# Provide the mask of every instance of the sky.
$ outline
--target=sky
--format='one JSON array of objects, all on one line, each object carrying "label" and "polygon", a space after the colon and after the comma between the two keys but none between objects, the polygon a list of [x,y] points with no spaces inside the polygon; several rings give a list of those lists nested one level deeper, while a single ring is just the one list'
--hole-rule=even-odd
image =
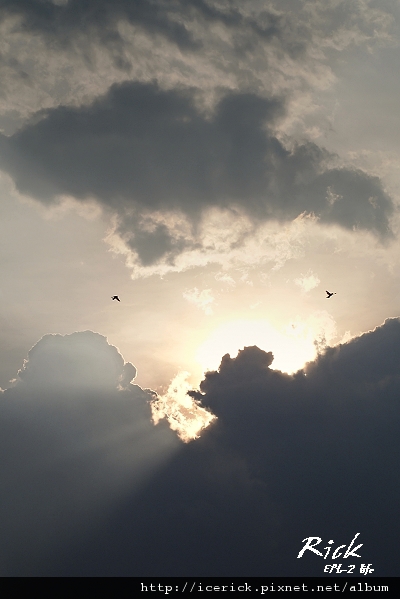
[{"label": "sky", "polygon": [[373,564],[374,576],[398,576],[397,549],[400,482],[397,469],[400,381],[400,185],[399,114],[400,6],[395,0],[263,0],[0,0],[0,416],[2,459],[0,573],[5,576],[321,576],[327,561],[310,550],[296,558],[308,536],[347,545],[360,532],[362,562]]}]

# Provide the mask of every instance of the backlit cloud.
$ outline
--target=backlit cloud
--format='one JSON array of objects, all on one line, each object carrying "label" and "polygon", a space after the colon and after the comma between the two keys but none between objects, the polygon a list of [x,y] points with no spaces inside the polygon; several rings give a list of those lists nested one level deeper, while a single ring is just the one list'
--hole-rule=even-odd
[{"label": "backlit cloud", "polygon": [[255,576],[266,570],[269,576],[322,576],[326,561],[310,552],[297,559],[305,537],[318,536],[326,542],[332,539],[336,546],[349,543],[358,532],[362,562],[373,564],[374,576],[397,576],[396,550],[399,528],[396,517],[400,488],[396,470],[396,458],[399,448],[399,360],[400,326],[398,319],[391,319],[380,327],[343,345],[329,349],[305,370],[291,377],[272,369],[273,355],[254,347],[247,347],[235,358],[225,355],[217,372],[207,373],[199,391],[189,393],[218,417],[196,442],[185,444],[157,473],[139,495],[130,497],[109,516],[109,526],[104,527],[83,546],[76,543],[53,568],[47,566],[47,572],[70,574],[152,576],[157,575],[182,576]]},{"label": "backlit cloud", "polygon": [[43,567],[40,562],[51,547],[58,549],[80,530],[83,535],[94,526],[114,501],[140,487],[159,464],[177,448],[178,440],[168,427],[152,425],[150,404],[157,394],[131,383],[136,375],[135,366],[125,362],[116,348],[108,344],[104,336],[88,331],[66,335],[46,335],[33,347],[12,386],[0,394],[2,465],[2,480],[7,489],[0,504],[2,527],[1,550],[3,571],[31,573]]},{"label": "backlit cloud", "polygon": [[185,372],[179,372],[171,382],[165,394],[153,398],[150,403],[152,412],[153,422],[157,425],[162,418],[168,421],[170,428],[176,432],[182,441],[187,442],[197,439],[204,429],[216,418],[210,411],[206,410],[195,401],[188,393],[191,387],[187,380],[189,373]]},{"label": "backlit cloud", "polygon": [[[400,3],[371,0],[63,0],[0,0],[0,252],[3,258],[0,286],[0,481],[0,576],[228,577],[323,576],[326,560],[310,552],[297,559],[304,538],[314,535],[342,546],[358,533],[363,564],[372,564],[375,576],[398,576],[399,437],[400,335],[399,305],[400,155],[398,147],[400,80],[393,76],[400,61]],[[325,289],[337,293],[327,300]]]}]

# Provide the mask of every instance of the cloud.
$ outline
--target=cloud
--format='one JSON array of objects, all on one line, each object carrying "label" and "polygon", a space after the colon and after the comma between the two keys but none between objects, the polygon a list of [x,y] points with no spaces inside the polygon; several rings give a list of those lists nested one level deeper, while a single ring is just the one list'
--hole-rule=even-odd
[{"label": "cloud", "polygon": [[224,355],[218,371],[206,373],[200,392],[189,393],[218,416],[197,441],[184,445],[137,496],[126,499],[110,516],[108,523],[82,545],[75,543],[53,571],[63,575],[164,576],[322,576],[327,561],[309,552],[297,559],[305,537],[320,536],[326,545],[331,538],[336,546],[349,543],[358,532],[362,560],[354,560],[357,570],[361,562],[372,563],[376,576],[397,576],[399,571],[396,551],[399,529],[397,514],[400,489],[396,466],[398,455],[400,319],[390,319],[380,327],[345,344],[329,349],[303,371],[291,376],[272,369],[273,355],[254,346],[243,349],[234,359]]},{"label": "cloud", "polygon": [[215,298],[213,297],[211,289],[204,289],[200,291],[196,288],[190,290],[188,289],[183,293],[183,297],[188,301],[204,311],[206,315],[210,315],[213,313],[211,305],[214,302]]},{"label": "cloud", "polygon": [[298,343],[305,342],[309,349],[308,353],[309,357],[304,360],[311,361],[315,354],[310,354],[311,347],[319,353],[323,351],[327,345],[332,345],[336,342],[337,334],[337,327],[336,322],[332,316],[325,310],[318,310],[305,317],[298,316],[287,326],[285,331],[286,335],[293,339],[293,350],[296,355],[296,346],[295,341],[297,340]]},{"label": "cloud", "polygon": [[173,4],[162,0],[138,0],[133,4],[127,0],[88,0],[83,4],[77,0],[61,0],[50,2],[19,0],[3,0],[0,6],[3,16],[19,16],[21,29],[42,35],[59,44],[67,45],[84,30],[86,35],[98,36],[103,44],[115,50],[122,41],[118,33],[118,23],[122,20],[139,25],[153,35],[160,34],[177,44],[182,50],[198,50],[202,46],[193,35],[194,24],[199,23],[203,26],[217,24],[242,35],[236,40],[237,50],[247,51],[255,44],[250,44],[250,36],[272,43],[276,43],[291,56],[303,55],[310,42],[323,41],[325,46],[339,50],[350,44],[359,43],[376,38],[389,39],[394,10],[391,6],[376,8],[364,2],[354,6],[338,2],[328,2],[321,6],[310,7],[306,2],[287,1],[283,7],[280,1],[271,1],[267,7],[256,2],[215,2],[211,0],[176,0]]},{"label": "cloud", "polygon": [[[329,384],[337,377],[340,385],[339,373],[342,380],[351,383],[349,387],[349,395],[353,392],[354,387],[359,395],[371,399],[376,394],[376,409],[385,410],[387,404],[378,399],[382,393],[385,398],[385,388],[393,392],[399,381],[399,361],[397,350],[399,342],[400,318],[389,318],[383,325],[352,339],[347,343],[328,348],[315,362],[310,364],[307,370],[307,376],[314,380],[320,380],[325,377],[328,385],[328,394],[332,396],[333,390],[329,390]],[[385,400],[389,400],[389,395]]]},{"label": "cloud", "polygon": [[[205,211],[195,235],[188,219],[173,214],[166,217],[155,213],[150,220],[156,223],[160,222],[168,223],[169,230],[180,240],[185,239],[186,248],[180,253],[174,253],[173,260],[170,254],[152,264],[142,264],[136,251],[122,239],[119,233],[119,225],[114,223],[104,240],[110,245],[111,251],[124,256],[128,267],[132,269],[132,278],[147,277],[153,275],[163,276],[171,272],[181,272],[197,266],[205,266],[211,264],[220,264],[224,270],[243,268],[255,268],[271,262],[274,270],[278,270],[289,260],[303,257],[311,235],[329,235],[330,231],[320,229],[317,217],[304,213],[283,227],[281,222],[269,221],[262,223],[254,223],[248,216],[236,210],[213,208]],[[234,283],[234,279],[230,279],[230,284]],[[337,236],[337,229],[332,234]]]},{"label": "cloud", "polygon": [[[217,446],[231,451],[245,459],[253,474],[266,484],[276,501],[283,503],[279,518],[282,524],[281,533],[287,544],[287,560],[295,539],[299,541],[312,534],[344,543],[359,531],[364,538],[363,556],[375,562],[377,576],[398,571],[392,556],[397,532],[390,532],[390,542],[386,536],[392,525],[395,508],[400,492],[398,477],[393,478],[394,458],[399,448],[397,429],[400,417],[399,392],[399,365],[400,319],[388,319],[384,325],[345,344],[329,348],[304,370],[291,377],[270,369],[273,356],[254,347],[245,348],[235,359],[225,356],[218,371],[206,374],[199,393],[192,394],[219,417],[210,433]],[[303,563],[287,562],[286,574],[322,575],[320,564],[311,557]],[[270,570],[270,575],[278,575],[278,571]]]},{"label": "cloud", "polygon": [[[334,156],[312,143],[297,144],[289,151],[273,134],[274,125],[284,112],[284,103],[277,99],[268,99],[249,93],[226,93],[216,107],[212,118],[200,113],[191,90],[162,90],[155,84],[127,83],[113,86],[106,95],[84,108],[61,107],[43,112],[40,121],[25,127],[10,137],[0,136],[0,164],[13,178],[19,191],[47,204],[57,203],[64,194],[84,201],[96,199],[106,210],[115,216],[114,234],[142,266],[161,264],[173,265],[180,255],[194,250],[207,251],[201,242],[202,219],[212,210],[229,212],[239,220],[248,217],[253,232],[258,225],[269,220],[290,221],[302,214],[312,213],[321,223],[338,224],[344,228],[370,231],[382,240],[391,238],[389,220],[393,212],[393,204],[379,180],[360,170],[334,167]],[[328,202],[326,198],[335,193],[336,202]]]},{"label": "cloud", "polygon": [[0,541],[0,570],[6,574],[38,571],[53,551],[59,551],[68,541],[96,526],[112,505],[127,493],[134,493],[180,443],[175,435],[163,424],[153,427],[149,402],[157,396],[154,392],[142,389],[131,382],[136,375],[136,367],[125,362],[116,348],[108,344],[106,338],[90,331],[68,335],[45,335],[31,350],[12,387],[0,394],[2,477],[5,491],[0,502],[0,518],[2,522],[2,537]]},{"label": "cloud", "polygon": [[123,19],[133,24],[138,23],[153,34],[161,34],[171,39],[183,49],[192,49],[198,47],[183,24],[171,17],[174,11],[169,11],[167,2],[148,2],[144,0],[138,0],[133,3],[126,0],[117,0],[113,3],[109,0],[101,0],[97,2],[90,0],[82,4],[79,0],[70,0],[62,3],[42,2],[38,0],[31,2],[23,0],[14,3],[6,0],[1,3],[0,8],[4,15],[17,16],[21,19],[21,26],[24,30],[41,34],[55,43],[65,46],[71,44],[72,40],[83,32],[93,36],[98,36],[101,42],[115,52],[120,68],[126,67],[120,54],[122,42],[117,26],[119,20]]},{"label": "cloud", "polygon": [[[272,369],[273,355],[256,347],[243,348],[235,359],[225,354],[217,371],[206,374],[199,391],[189,391],[189,395],[217,417],[195,442],[180,443],[169,429],[149,422],[148,392],[126,382],[134,372],[130,366],[125,374],[123,358],[101,337],[89,332],[63,337],[47,336],[33,349],[16,385],[2,394],[2,479],[8,491],[0,503],[4,524],[1,542],[4,574],[9,575],[144,576],[322,576],[326,561],[310,553],[297,560],[304,538],[313,536],[347,545],[358,532],[362,562],[373,564],[375,576],[398,576],[397,543],[399,532],[397,517],[400,486],[396,472],[396,457],[398,453],[400,320],[396,318],[365,334],[339,346],[328,348],[303,370],[291,376]],[[115,391],[88,390],[88,375],[82,373],[82,356],[90,356],[89,348],[98,356],[102,371],[110,358],[104,379]],[[188,388],[182,372],[163,400],[183,400]],[[61,374],[51,374],[46,387],[35,382],[46,369],[39,350],[42,343],[53,372],[58,362]],[[79,394],[64,386],[72,376],[83,382]],[[93,523],[86,528],[73,526],[78,511]],[[149,472],[144,485],[139,483],[140,463]],[[59,520],[67,521],[70,535],[62,531]],[[102,501],[110,488],[105,519]],[[100,369],[94,359],[94,381]],[[115,502],[115,488],[124,489]]]},{"label": "cloud", "polygon": [[[110,346],[102,335],[88,331],[65,336],[59,335],[45,335],[28,353],[28,357],[18,375],[16,387],[18,391],[24,389],[34,390],[51,389],[66,390],[77,389],[81,392],[85,387],[90,391],[100,390],[104,393],[108,391],[116,391],[120,388],[126,390],[136,375],[136,368],[130,363],[125,364],[122,357],[114,346]],[[140,390],[136,386],[131,389]]]},{"label": "cloud", "polygon": [[294,280],[295,284],[299,286],[304,293],[306,293],[317,287],[320,283],[320,280],[317,275],[316,275],[310,271],[306,275],[302,275]]},{"label": "cloud", "polygon": [[[253,0],[223,2],[192,0],[141,0],[133,3],[128,0],[76,0],[55,2],[36,0],[3,0],[0,4],[0,31],[3,42],[0,49],[0,72],[3,93],[0,99],[0,127],[9,134],[16,130],[37,110],[62,105],[85,105],[108,89],[111,84],[126,80],[147,82],[156,79],[162,88],[197,87],[197,101],[208,111],[221,95],[221,88],[256,93],[265,97],[285,95],[289,98],[288,122],[297,123],[304,132],[320,131],[330,125],[330,117],[325,112],[325,100],[318,96],[336,82],[335,71],[356,47],[368,50],[368,56],[380,46],[393,46],[395,42],[394,30],[397,16],[395,7],[388,5],[377,8],[366,2],[348,3],[332,1],[313,7],[307,2],[273,0],[266,5]],[[303,123],[311,114],[312,122]]]},{"label": "cloud", "polygon": [[153,398],[150,403],[153,421],[157,425],[161,419],[165,418],[168,422],[172,430],[176,431],[180,439],[185,442],[188,442],[198,438],[201,433],[215,418],[211,413],[199,405],[188,393],[190,389],[190,385],[186,380],[190,374],[184,370],[176,375],[169,385],[167,392],[163,395]]}]

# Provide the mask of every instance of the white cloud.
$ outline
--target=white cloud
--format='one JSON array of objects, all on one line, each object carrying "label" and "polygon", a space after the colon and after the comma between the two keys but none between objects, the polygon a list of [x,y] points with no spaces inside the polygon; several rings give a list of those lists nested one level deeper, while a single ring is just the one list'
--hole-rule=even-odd
[{"label": "white cloud", "polygon": [[189,302],[193,304],[204,311],[206,315],[211,315],[213,312],[211,305],[215,300],[212,294],[212,289],[205,289],[201,291],[195,287],[196,288],[186,290],[183,294],[183,297]]},{"label": "white cloud", "polygon": [[301,277],[294,279],[295,284],[299,286],[304,293],[306,293],[317,287],[320,283],[318,276],[311,271],[304,275],[302,273]]},{"label": "white cloud", "polygon": [[[232,268],[251,267],[269,264],[273,270],[278,270],[289,260],[303,257],[309,242],[309,236],[317,231],[317,218],[313,215],[304,213],[283,227],[279,222],[269,222],[256,226],[244,215],[214,208],[205,212],[196,235],[190,232],[189,222],[186,226],[186,232],[181,226],[178,237],[185,240],[186,248],[171,261],[166,258],[148,266],[143,266],[138,259],[137,253],[132,250],[116,231],[118,226],[115,222],[105,239],[114,253],[125,256],[126,264],[132,271],[132,279],[155,275],[164,276],[172,272],[180,272],[197,267],[203,267],[209,264],[219,264],[225,272]],[[177,236],[176,224],[173,224],[173,215],[168,215],[168,221],[164,220],[172,236]],[[177,222],[182,223],[182,215],[175,216]]]},{"label": "white cloud", "polygon": [[235,280],[225,272],[220,272],[215,275],[215,279],[219,282],[224,283],[230,286],[231,287],[235,287],[236,285]]}]

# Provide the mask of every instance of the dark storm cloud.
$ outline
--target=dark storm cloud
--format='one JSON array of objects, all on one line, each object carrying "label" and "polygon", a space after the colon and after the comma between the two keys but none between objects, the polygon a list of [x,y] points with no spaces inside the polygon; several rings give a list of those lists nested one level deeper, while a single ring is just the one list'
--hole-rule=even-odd
[{"label": "dark storm cloud", "polygon": [[[252,94],[229,93],[219,102],[212,117],[207,118],[196,110],[193,93],[189,91],[162,91],[154,84],[127,83],[113,86],[108,93],[87,107],[73,108],[60,107],[41,113],[41,120],[22,129],[11,137],[0,137],[0,158],[2,167],[10,173],[20,191],[47,203],[53,202],[58,194],[69,194],[82,199],[93,196],[120,216],[119,234],[140,254],[143,263],[150,264],[169,251],[179,252],[185,245],[184,240],[175,240],[165,228],[154,231],[137,232],[138,212],[160,210],[182,211],[196,224],[203,210],[215,206],[223,208],[238,207],[255,219],[292,219],[304,212],[313,212],[325,223],[336,223],[344,227],[369,230],[383,238],[389,236],[389,218],[394,208],[379,179],[358,170],[332,167],[333,156],[313,143],[298,145],[290,152],[272,133],[274,125],[284,111],[283,103],[276,99],[268,100]],[[153,242],[160,249],[148,251]]]},{"label": "dark storm cloud", "polygon": [[[42,561],[35,561],[28,551],[23,562],[9,559],[8,572],[60,575],[167,576],[273,576],[286,575],[321,576],[325,565],[332,562],[310,552],[297,559],[305,537],[318,536],[323,540],[319,547],[325,548],[332,538],[334,546],[348,545],[358,532],[361,558],[334,560],[356,565],[358,576],[361,563],[371,563],[376,576],[399,576],[397,548],[400,530],[397,517],[400,488],[398,469],[400,410],[400,320],[393,318],[375,330],[336,348],[330,348],[305,370],[291,376],[272,370],[273,355],[254,347],[245,348],[233,359],[224,355],[219,371],[207,373],[200,391],[190,393],[203,404],[212,409],[218,418],[199,440],[184,445],[149,479],[146,486],[112,507],[93,532],[76,534],[64,548],[52,546]],[[19,461],[24,462],[26,446],[30,448],[33,456],[42,454],[41,447],[52,434],[54,421],[51,415],[41,425],[42,439],[35,450],[36,425],[32,416],[35,412],[32,403],[11,411],[8,403],[2,441],[9,453],[13,443],[24,449]],[[31,490],[38,494],[49,486],[43,477],[36,477]],[[64,462],[62,477],[73,479],[75,464]],[[30,500],[29,492],[20,498],[19,508],[27,509]],[[62,488],[59,475],[51,481],[54,487]],[[93,422],[94,411],[87,414],[87,422]],[[43,526],[42,535],[49,535],[49,527]],[[77,434],[69,423],[66,432]],[[20,465],[14,456],[14,468]]]},{"label": "dark storm cloud", "polygon": [[7,575],[13,572],[29,574],[42,567],[47,555],[92,526],[107,513],[107,506],[127,491],[133,492],[165,455],[180,443],[166,425],[155,428],[152,424],[149,403],[155,393],[130,383],[136,375],[135,366],[125,362],[115,347],[109,345],[105,337],[90,331],[64,336],[47,334],[31,349],[14,386],[0,394],[0,428],[1,474],[3,491],[0,502],[0,517],[2,532],[0,543],[0,572]]},{"label": "dark storm cloud", "polygon": [[336,544],[349,543],[357,531],[361,533],[360,542],[365,542],[360,555],[375,566],[375,575],[399,575],[399,570],[394,558],[396,542],[399,532],[395,510],[400,497],[400,482],[396,462],[400,446],[398,433],[400,422],[400,319],[390,319],[377,329],[338,347],[330,348],[304,370],[292,377],[270,369],[272,355],[254,347],[244,348],[235,360],[225,355],[218,372],[207,374],[201,386],[202,394],[193,394],[219,417],[210,435],[220,448],[228,450],[246,460],[252,474],[269,488],[269,494],[282,508],[279,515],[281,519],[281,558],[283,564],[285,542],[287,554],[286,568],[279,568],[275,573],[320,575],[326,562],[309,552],[303,560],[296,560],[296,548],[306,536],[319,536],[324,540],[323,547],[332,538]]}]

